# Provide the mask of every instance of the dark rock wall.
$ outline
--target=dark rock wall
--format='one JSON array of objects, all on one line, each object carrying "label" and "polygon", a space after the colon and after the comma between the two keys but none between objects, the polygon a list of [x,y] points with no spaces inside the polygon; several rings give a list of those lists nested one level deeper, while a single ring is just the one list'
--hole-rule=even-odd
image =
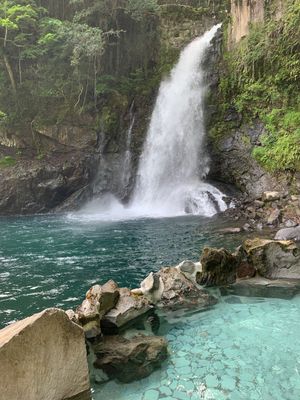
[{"label": "dark rock wall", "polygon": [[[59,124],[41,127],[33,126],[23,128],[26,134],[22,136],[0,131],[0,157],[11,155],[17,160],[16,165],[4,168],[0,167],[0,214],[10,214],[44,212],[55,210],[76,209],[93,196],[109,192],[124,201],[128,200],[133,189],[138,162],[160,81],[174,64],[182,48],[195,37],[203,33],[214,24],[223,21],[226,27],[231,3],[225,0],[190,0],[182,1],[161,0],[162,10],[160,17],[154,16],[142,22],[132,20],[124,13],[114,16],[116,27],[122,31],[119,37],[112,38],[103,57],[103,75],[108,75],[117,81],[128,83],[126,79],[140,70],[143,78],[137,90],[111,90],[109,94],[103,96],[97,113],[73,116],[67,118]],[[257,142],[264,128],[259,121],[244,125],[234,112],[226,117],[233,128],[230,134],[220,140],[210,138],[208,148],[211,154],[211,170],[209,178],[236,185],[242,191],[251,197],[255,197],[263,191],[285,186],[286,179],[278,180],[267,173],[255,162],[251,155],[252,146]],[[213,94],[217,92],[218,82],[218,65],[222,56],[222,37],[219,35],[214,42],[213,50],[208,54],[207,62],[208,79],[212,93],[207,102],[207,125],[213,124],[218,108],[218,100]],[[121,180],[125,153],[127,146],[127,132],[134,116],[135,121],[133,127],[130,148],[132,159],[130,177],[125,188]],[[65,14],[72,17],[72,10],[61,2],[47,2],[52,16]],[[234,12],[247,16],[243,21],[243,30],[246,23],[251,23],[251,15],[255,17],[262,15],[263,2],[256,4],[255,11],[248,15],[244,9],[233,7]],[[231,28],[231,32],[238,32],[239,19],[236,14],[233,20],[235,25]],[[245,1],[241,6],[248,7]],[[236,35],[234,41],[238,40]]]}]

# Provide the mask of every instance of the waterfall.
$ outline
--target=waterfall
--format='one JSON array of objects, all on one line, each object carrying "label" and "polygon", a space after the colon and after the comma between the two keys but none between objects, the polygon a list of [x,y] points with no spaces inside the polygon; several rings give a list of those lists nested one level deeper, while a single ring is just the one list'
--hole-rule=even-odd
[{"label": "waterfall", "polygon": [[[100,199],[96,199],[82,210],[84,213],[99,214],[100,218],[109,219],[121,219],[141,217],[164,217],[191,214],[211,216],[227,208],[223,199],[223,195],[218,189],[203,181],[209,170],[209,160],[204,147],[205,132],[204,121],[204,102],[207,89],[203,67],[204,58],[213,38],[220,26],[216,25],[202,36],[195,39],[182,51],[178,62],[173,69],[169,77],[162,82],[157,97],[139,164],[136,185],[131,202],[126,207],[121,204],[110,194]],[[123,183],[128,181],[127,175],[131,162],[130,144],[132,127],[134,123],[133,116],[127,135],[127,151],[124,162]]]},{"label": "waterfall", "polygon": [[178,62],[171,72],[170,77],[163,81],[160,87],[139,166],[138,172],[137,183],[131,207],[140,210],[141,214],[152,215],[176,215],[186,213],[206,215],[210,216],[218,211],[226,209],[226,205],[222,199],[223,195],[219,190],[202,181],[209,171],[208,160],[204,147],[204,137],[205,137],[203,104],[207,88],[202,65],[203,59],[212,39],[221,25],[216,25],[202,36],[191,42],[182,52]]}]

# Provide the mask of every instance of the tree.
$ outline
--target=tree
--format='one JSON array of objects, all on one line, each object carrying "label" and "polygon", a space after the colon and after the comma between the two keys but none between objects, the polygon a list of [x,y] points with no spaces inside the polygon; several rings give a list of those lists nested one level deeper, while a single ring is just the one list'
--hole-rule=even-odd
[{"label": "tree", "polygon": [[4,0],[0,6],[0,32],[2,33],[1,38],[1,50],[3,61],[7,71],[14,94],[17,90],[17,86],[13,68],[11,65],[10,56],[14,56],[17,51],[18,59],[20,82],[22,77],[21,62],[21,54],[23,49],[30,45],[32,39],[32,35],[36,29],[37,21],[41,10],[34,2],[24,5],[23,3],[10,0]]}]

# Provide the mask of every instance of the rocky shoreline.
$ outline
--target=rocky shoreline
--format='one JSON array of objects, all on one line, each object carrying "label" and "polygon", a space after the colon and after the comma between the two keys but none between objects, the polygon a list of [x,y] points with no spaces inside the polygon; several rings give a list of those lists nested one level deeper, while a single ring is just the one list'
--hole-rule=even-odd
[{"label": "rocky shoreline", "polygon": [[[183,311],[207,309],[214,306],[219,300],[219,296],[234,295],[290,299],[300,292],[300,251],[295,240],[273,240],[256,238],[246,240],[233,253],[225,249],[204,248],[198,262],[186,260],[175,266],[169,266],[148,275],[136,289],[119,288],[112,279],[103,285],[95,285],[89,289],[82,304],[73,310],[48,309],[24,320],[12,324],[0,331],[0,367],[2,379],[0,385],[1,393],[10,400],[19,399],[19,392],[30,400],[45,398],[53,400],[89,398],[90,381],[98,384],[114,379],[124,382],[129,382],[147,377],[168,358],[168,343],[164,337],[158,336],[160,320],[179,310]],[[48,376],[50,385],[44,385],[44,373]],[[14,369],[8,368],[12,361],[16,360]],[[211,286],[217,289],[218,295],[210,291]],[[16,380],[16,376],[24,377]]]},{"label": "rocky shoreline", "polygon": [[293,228],[295,230],[280,232],[276,238],[285,240],[292,239],[299,240],[300,208],[300,194],[291,194],[287,192],[271,191],[266,191],[256,198],[251,200],[243,198],[235,199],[233,201],[235,206],[226,210],[223,215],[232,219],[238,222],[241,221],[245,222],[241,227],[239,223],[238,226],[228,230],[228,233],[239,233],[243,231],[249,232],[254,231],[261,231],[265,228],[273,229],[273,230]]}]

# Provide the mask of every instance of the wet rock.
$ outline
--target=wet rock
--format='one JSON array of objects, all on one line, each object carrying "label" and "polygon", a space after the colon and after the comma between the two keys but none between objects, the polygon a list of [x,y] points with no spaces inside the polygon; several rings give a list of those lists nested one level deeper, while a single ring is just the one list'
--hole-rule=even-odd
[{"label": "wet rock", "polygon": [[245,241],[242,246],[242,251],[245,252],[248,263],[255,267],[261,276],[270,279],[276,279],[280,278],[285,279],[300,279],[300,252],[294,241],[281,241],[260,239],[250,239]]},{"label": "wet rock", "polygon": [[85,332],[87,338],[93,338],[101,334],[100,323],[101,318],[110,310],[117,304],[119,297],[119,289],[117,285],[114,281],[111,280],[103,285],[95,285],[89,289],[89,290],[86,294],[86,298],[81,305],[77,308],[78,320],[82,325]]},{"label": "wet rock", "polygon": [[276,233],[275,238],[277,240],[291,240],[300,241],[300,226],[298,226],[294,227],[281,229]]},{"label": "wet rock", "polygon": [[248,232],[253,230],[253,229],[249,223],[247,223],[243,225],[243,231]]},{"label": "wet rock", "polygon": [[240,233],[244,230],[240,227],[227,227],[229,228],[220,229],[218,232],[226,234],[235,234]]},{"label": "wet rock", "polygon": [[[284,222],[284,226],[287,228],[293,228],[297,226],[297,223],[294,221],[290,219],[289,219],[285,221]],[[289,240],[287,239],[278,239],[281,240]],[[291,239],[293,239],[292,237]]]},{"label": "wet rock", "polygon": [[43,399],[56,400],[65,400],[77,395],[76,399],[90,399],[89,392],[90,387],[84,335],[82,328],[70,321],[64,311],[57,309],[48,309],[30,317],[10,325],[0,331],[0,394],[2,400],[39,400]]},{"label": "wet rock", "polygon": [[289,299],[293,298],[296,294],[300,293],[300,280],[285,280],[281,279],[275,280],[271,280],[260,277],[255,277],[250,279],[237,281],[237,282],[227,287],[220,288],[223,295],[232,295],[254,297],[281,298],[284,299]]},{"label": "wet rock", "polygon": [[257,208],[262,208],[264,206],[264,202],[256,199],[253,204],[255,204],[253,205]]},{"label": "wet rock", "polygon": [[241,261],[238,265],[236,275],[237,279],[248,279],[254,277],[256,273],[256,270],[254,266],[250,264],[246,261]]},{"label": "wet rock", "polygon": [[215,297],[211,296],[208,292],[203,289],[198,287],[193,281],[189,279],[175,267],[167,267],[161,269],[158,273],[164,284],[164,290],[160,302],[158,302],[157,306],[165,309],[176,310],[181,308],[206,307],[215,304],[217,301]]},{"label": "wet rock", "polygon": [[156,369],[160,367],[162,362],[167,359],[167,342],[163,337],[139,335],[129,339],[119,336],[105,336],[100,342],[93,346],[93,348],[97,358],[93,367],[102,369],[109,378],[113,379],[117,379],[122,382],[130,382],[144,378],[150,375]]},{"label": "wet rock", "polygon": [[257,224],[256,227],[257,230],[262,230],[263,229],[263,225],[261,222]]},{"label": "wet rock", "polygon": [[196,283],[196,277],[198,272],[202,270],[202,267],[200,262],[194,263],[195,262],[188,260],[186,260],[182,262],[177,266],[176,267],[185,277],[195,283]]},{"label": "wet rock", "polygon": [[209,176],[212,180],[221,180],[221,181],[234,184],[251,199],[256,199],[262,196],[263,192],[272,191],[283,192],[287,186],[289,178],[285,175],[275,176],[265,171],[251,155],[254,147],[261,143],[261,137],[265,131],[265,126],[261,121],[253,119],[250,123],[243,123],[239,126],[230,130],[229,134],[217,138],[211,135],[209,144],[210,148],[210,154],[212,161]]},{"label": "wet rock", "polygon": [[140,316],[148,312],[152,307],[149,301],[145,296],[132,294],[129,289],[125,288],[120,288],[120,297],[115,307],[111,309],[108,313],[106,313],[101,322],[101,326],[103,326],[106,331],[112,330],[115,332],[121,327]]},{"label": "wet rock", "polygon": [[267,202],[272,201],[279,200],[281,196],[280,192],[276,191],[267,191],[262,194],[262,200],[263,202]]},{"label": "wet rock", "polygon": [[272,210],[268,217],[267,222],[268,225],[274,225],[279,223],[280,222],[279,220],[281,215],[281,211],[277,208]]},{"label": "wet rock", "polygon": [[203,251],[200,260],[202,267],[202,272],[197,274],[197,283],[201,285],[212,286],[217,286],[229,284],[234,282],[235,280],[238,261],[237,257],[225,249],[216,249],[206,247]]},{"label": "wet rock", "polygon": [[71,309],[68,310],[64,312],[66,313],[66,314],[71,321],[77,324],[80,324],[78,317],[78,314],[76,313]]},{"label": "wet rock", "polygon": [[[69,202],[69,209],[77,209],[89,198],[88,185],[92,180],[94,176],[96,168],[96,157],[93,152],[75,151],[74,148],[67,152],[65,148],[59,150],[61,151],[50,153],[42,160],[38,160],[32,156],[28,159],[20,159],[15,166],[0,170],[0,215],[27,214],[50,212],[60,206],[65,202]],[[82,192],[80,198],[74,196],[78,191]]]},{"label": "wet rock", "polygon": [[162,279],[158,276],[158,274],[152,272],[142,281],[141,286],[139,289],[134,289],[130,292],[135,295],[144,295],[152,304],[156,304],[161,298],[164,287]]}]

